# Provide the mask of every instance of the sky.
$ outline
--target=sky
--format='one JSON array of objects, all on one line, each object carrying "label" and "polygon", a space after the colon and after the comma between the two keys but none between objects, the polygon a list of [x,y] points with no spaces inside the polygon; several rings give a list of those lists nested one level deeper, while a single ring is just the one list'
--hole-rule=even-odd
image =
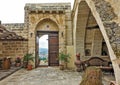
[{"label": "sky", "polygon": [[48,35],[43,35],[43,36],[39,38],[39,48],[48,48]]},{"label": "sky", "polygon": [[73,6],[74,0],[1,0],[0,3],[0,19],[2,22],[3,23],[24,23],[24,9],[25,3],[52,3],[67,2],[71,2],[72,7]]}]

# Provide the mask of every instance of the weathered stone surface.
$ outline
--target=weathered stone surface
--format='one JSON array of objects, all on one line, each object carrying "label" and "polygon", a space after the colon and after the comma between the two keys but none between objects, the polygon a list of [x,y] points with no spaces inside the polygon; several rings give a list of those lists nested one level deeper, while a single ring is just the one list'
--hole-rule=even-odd
[{"label": "weathered stone surface", "polygon": [[[93,0],[95,4],[97,11],[99,14],[101,18],[101,20],[102,20],[104,25],[106,29],[107,34],[109,38],[109,40],[114,51],[116,54],[116,50],[114,50],[115,48],[114,44],[119,45],[120,43],[120,28],[119,23],[113,21],[116,17],[117,19],[117,16],[114,11],[113,8],[110,3],[104,0]],[[118,46],[117,50],[117,54],[119,51],[118,49],[120,48]]]},{"label": "weathered stone surface", "polygon": [[15,40],[22,40],[20,39],[24,40],[24,38],[23,37],[18,35],[14,32],[11,32],[7,30],[4,26],[0,25],[0,40],[12,40],[10,39]]},{"label": "weathered stone surface", "polygon": [[23,38],[23,37],[18,35],[14,32],[11,32],[7,30],[4,26],[0,25],[0,48],[3,48],[1,49],[0,50],[0,58],[9,57],[11,57],[13,61],[16,57],[20,56],[23,57],[26,52],[27,54],[27,42],[26,44],[27,40],[28,39]]},{"label": "weathered stone surface", "polygon": [[110,3],[113,8],[115,13],[118,17],[117,18],[118,20],[116,21],[120,22],[120,0],[105,0]]},{"label": "weathered stone surface", "polygon": [[110,3],[109,3],[104,0],[93,0],[95,4],[97,10],[100,15],[100,16],[103,22],[104,21],[108,21],[114,19],[116,16],[114,12],[112,7],[111,7]]},{"label": "weathered stone surface", "polygon": [[16,85],[20,84],[25,85],[49,85],[47,84],[52,85],[78,85],[81,80],[81,73],[76,72],[72,71],[61,71],[57,68],[47,67],[49,68],[38,68],[31,71],[27,71],[24,69],[21,70],[11,76],[4,80],[0,82],[1,85]]},{"label": "weathered stone surface", "polygon": [[27,26],[23,23],[16,23],[12,24],[14,23],[8,23],[10,24],[4,23],[6,24],[2,24],[5,28],[11,32],[14,32],[18,35],[23,37],[27,39],[28,37],[27,32],[28,34],[26,27]]},{"label": "weathered stone surface", "polygon": [[[71,21],[72,23],[71,16],[71,7],[70,3],[51,3],[39,4],[41,3],[37,4],[32,4],[32,3],[30,4],[26,4],[24,10],[25,8],[25,23],[15,23],[3,24],[10,32],[14,32],[18,35],[24,37],[22,38],[28,39],[25,44],[23,43],[24,48],[22,48],[22,50],[26,48],[26,49],[29,48],[29,52],[35,53],[36,35],[36,31],[59,31],[59,52],[61,48],[63,52],[63,50],[66,51],[66,44],[71,45],[72,45],[72,31],[71,27],[72,27]],[[8,52],[6,50],[2,52],[1,53],[1,54],[4,53]],[[46,26],[49,25],[49,29],[46,29]],[[15,46],[18,48],[20,48],[21,45],[17,45],[19,46]],[[6,45],[10,44],[8,43],[10,42],[6,43]],[[19,43],[15,43],[15,45],[17,44],[21,44]],[[16,53],[13,51],[12,49],[12,53]],[[28,47],[26,47],[27,43],[28,45]],[[63,36],[60,35],[63,33]],[[18,51],[21,53],[21,50]],[[31,34],[32,32],[32,36],[31,38]],[[14,47],[12,44],[10,45]],[[8,36],[7,38],[9,38]],[[5,43],[4,44],[5,46]]]},{"label": "weathered stone surface", "polygon": [[[77,26],[76,24],[79,23],[79,26],[78,27],[82,25],[84,25],[80,23],[84,21],[80,20],[82,21],[77,21],[79,20],[78,15],[80,18],[79,13],[82,9],[84,9],[84,7],[82,8],[81,6],[81,10],[80,10],[79,6],[80,7],[82,2],[86,2],[89,7],[92,10],[90,10],[95,18],[100,28],[100,32],[101,31],[107,45],[108,50],[110,55],[109,55],[112,62],[115,74],[116,80],[117,83],[120,84],[120,76],[119,78],[120,74],[118,71],[120,71],[119,62],[116,62],[116,60],[118,60],[119,53],[120,53],[118,49],[120,47],[118,46],[120,43],[119,43],[120,41],[119,36],[120,36],[119,32],[120,28],[119,29],[120,21],[120,5],[119,0],[80,0],[82,1],[75,0],[75,4],[73,9],[74,9],[73,13],[74,19],[74,23],[75,21],[74,26],[75,24],[74,28],[74,33],[77,33],[78,33],[78,31],[76,32]],[[89,48],[93,45],[89,45],[92,43],[88,43],[88,46],[85,47]],[[76,49],[79,45],[81,44],[77,45],[76,45]],[[105,24],[105,23],[107,23],[106,27]],[[76,39],[76,36],[73,38]],[[83,17],[82,14],[81,17]],[[76,44],[76,42],[74,43]]]},{"label": "weathered stone surface", "polygon": [[[81,83],[82,77],[82,73],[80,73],[73,71],[68,70],[62,71],[58,69],[60,68],[47,67],[49,68],[44,67],[46,68],[37,68],[30,71],[26,71],[25,69],[22,69],[15,73],[9,77],[5,79],[2,81],[0,81],[0,85],[20,85],[18,84],[25,85],[79,85],[80,81]],[[103,81],[104,85],[109,85],[109,81],[107,80],[114,80],[114,77],[110,75],[106,76],[105,75]]]},{"label": "weathered stone surface", "polygon": [[0,57],[0,58],[7,57],[11,57],[13,61],[16,57],[20,57],[18,56],[22,57],[27,53],[28,49],[27,48],[27,43],[28,45],[27,41],[14,41],[16,40],[12,41],[6,41],[8,40],[4,41],[0,41],[0,43],[3,45],[0,45],[0,48],[4,48],[2,49],[0,49],[1,52]]},{"label": "weathered stone surface", "polygon": [[118,54],[120,50],[119,43],[120,45],[120,27],[118,23],[114,22],[107,22],[105,23],[104,24],[105,28],[106,26],[106,31],[108,36],[110,40],[111,45],[115,53],[117,52],[117,56],[120,56]]},{"label": "weathered stone surface", "polygon": [[33,11],[37,11],[42,10],[40,11],[45,10],[49,11],[48,10],[50,11],[51,10],[56,10],[54,11],[59,10],[70,10],[71,8],[70,3],[60,3],[52,4],[54,3],[46,4],[48,3],[44,4],[26,4],[26,8],[27,6],[28,10]]},{"label": "weathered stone surface", "polygon": [[[29,52],[35,53],[35,41],[36,33],[34,32],[39,31],[46,31],[46,32],[50,31],[54,31],[59,32],[59,52],[61,52],[61,49],[66,52],[66,43],[71,45],[72,38],[70,37],[71,35],[72,30],[71,29],[72,26],[70,25],[69,27],[69,23],[73,22],[69,20],[68,17],[71,17],[70,11],[71,13],[71,8],[69,3],[62,3],[60,4],[26,4],[25,8],[26,7],[27,7],[29,11],[26,16],[28,20],[27,22],[29,23],[28,36],[28,41],[29,39],[28,44]],[[30,33],[33,33],[33,37],[29,37]],[[49,26],[49,28],[46,27]],[[63,34],[63,36],[60,35]],[[67,41],[68,40],[70,41]],[[68,42],[70,43],[67,43]]]}]

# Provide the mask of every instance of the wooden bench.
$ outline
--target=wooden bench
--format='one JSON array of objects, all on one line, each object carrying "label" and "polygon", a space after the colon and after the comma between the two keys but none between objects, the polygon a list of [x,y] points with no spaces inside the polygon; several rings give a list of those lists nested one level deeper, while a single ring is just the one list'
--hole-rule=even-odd
[{"label": "wooden bench", "polygon": [[95,57],[91,57],[91,58],[85,61],[85,65],[86,64],[89,66],[109,66],[109,62],[105,60],[101,59],[103,58]]},{"label": "wooden bench", "polygon": [[91,57],[91,58],[85,61],[84,60],[85,67],[91,66],[95,66],[101,69],[101,70],[107,72],[105,71],[112,73],[113,73],[113,69],[112,66],[109,65],[112,64],[112,63],[103,59],[99,57]]}]

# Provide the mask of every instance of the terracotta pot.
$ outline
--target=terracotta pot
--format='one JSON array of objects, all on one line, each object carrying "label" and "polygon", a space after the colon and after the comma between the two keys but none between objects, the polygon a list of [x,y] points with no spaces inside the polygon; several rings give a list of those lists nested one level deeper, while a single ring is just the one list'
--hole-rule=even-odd
[{"label": "terracotta pot", "polygon": [[76,54],[76,59],[79,60],[80,60],[80,53]]},{"label": "terracotta pot", "polygon": [[21,63],[16,63],[16,67],[17,67],[21,66]]},{"label": "terracotta pot", "polygon": [[23,62],[23,67],[26,68],[27,68],[28,62],[26,61]]},{"label": "terracotta pot", "polygon": [[9,59],[5,59],[3,62],[3,69],[5,70],[10,69],[10,63]]},{"label": "terracotta pot", "polygon": [[32,70],[32,65],[27,65],[27,70]]},{"label": "terracotta pot", "polygon": [[83,70],[85,70],[84,64],[83,61],[80,60],[80,53],[76,54],[76,59],[74,63],[76,65],[77,69],[75,69],[79,72]]},{"label": "terracotta pot", "polygon": [[64,65],[59,65],[60,70],[64,70]]}]

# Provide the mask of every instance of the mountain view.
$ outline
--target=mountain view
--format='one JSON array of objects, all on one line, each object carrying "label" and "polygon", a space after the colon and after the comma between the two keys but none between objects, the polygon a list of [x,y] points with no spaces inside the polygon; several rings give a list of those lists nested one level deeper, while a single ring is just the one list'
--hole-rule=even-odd
[{"label": "mountain view", "polygon": [[48,49],[46,48],[39,48],[39,55],[41,62],[46,63],[48,62],[46,62],[48,59]]},{"label": "mountain view", "polygon": [[44,54],[48,54],[48,49],[46,48],[39,48],[39,54],[46,55]]}]

